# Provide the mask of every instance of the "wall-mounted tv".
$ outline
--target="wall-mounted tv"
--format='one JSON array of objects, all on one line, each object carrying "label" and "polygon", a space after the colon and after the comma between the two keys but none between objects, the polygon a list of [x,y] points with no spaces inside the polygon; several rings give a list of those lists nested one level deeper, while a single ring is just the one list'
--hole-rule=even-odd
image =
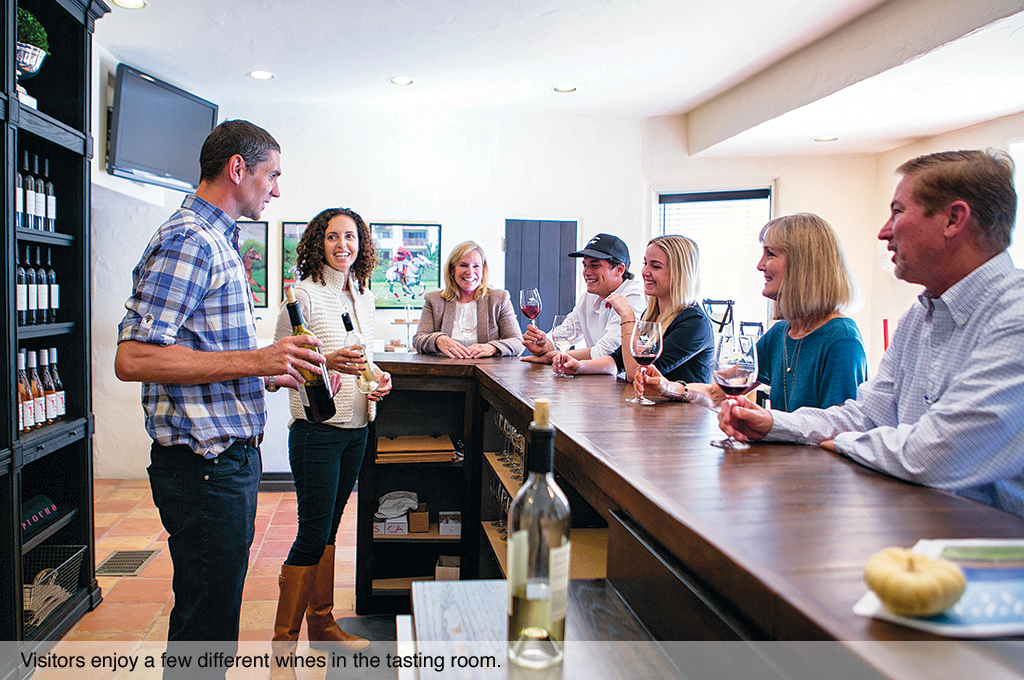
[{"label": "wall-mounted tv", "polygon": [[112,110],[109,115],[107,170],[112,175],[183,191],[193,191],[198,185],[200,177],[199,155],[203,142],[217,122],[219,106],[123,64],[117,66]]}]

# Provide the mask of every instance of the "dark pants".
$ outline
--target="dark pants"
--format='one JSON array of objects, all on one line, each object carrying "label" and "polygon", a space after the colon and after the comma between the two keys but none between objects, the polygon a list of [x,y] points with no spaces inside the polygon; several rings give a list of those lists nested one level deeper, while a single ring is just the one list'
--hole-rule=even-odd
[{"label": "dark pants", "polygon": [[298,533],[284,564],[292,566],[312,566],[319,563],[326,545],[335,543],[335,536],[347,501],[356,482],[365,452],[368,428],[346,429],[296,419],[290,428],[289,439],[289,459],[296,490],[298,514]]},{"label": "dark pants", "polygon": [[[254,536],[254,524],[261,471],[260,451],[250,442],[237,442],[213,459],[207,459],[185,446],[162,447],[154,443],[151,450],[151,464],[148,470],[154,502],[169,536],[168,545],[173,566],[172,587],[176,601],[170,615],[168,638],[168,653],[174,648],[195,652],[197,647],[185,642],[227,642],[216,646],[217,651],[234,654],[237,649],[240,608],[250,549]],[[201,677],[193,667],[186,677]],[[223,677],[222,669],[209,677]]]}]

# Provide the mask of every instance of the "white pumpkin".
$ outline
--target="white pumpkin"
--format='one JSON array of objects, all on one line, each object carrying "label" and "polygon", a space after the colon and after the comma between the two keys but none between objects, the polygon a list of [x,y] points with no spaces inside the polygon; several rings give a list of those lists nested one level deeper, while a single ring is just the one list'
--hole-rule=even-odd
[{"label": "white pumpkin", "polygon": [[900,547],[889,547],[871,556],[865,565],[864,578],[868,586],[889,610],[897,614],[905,616],[931,616],[946,610],[958,601],[966,586],[964,575],[957,565],[945,559],[936,559]]}]

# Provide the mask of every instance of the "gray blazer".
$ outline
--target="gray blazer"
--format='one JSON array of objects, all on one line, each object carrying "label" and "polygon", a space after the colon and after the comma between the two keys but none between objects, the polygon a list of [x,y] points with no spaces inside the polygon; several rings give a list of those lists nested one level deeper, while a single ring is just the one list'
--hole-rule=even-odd
[{"label": "gray blazer", "polygon": [[[523,350],[522,335],[507,291],[493,288],[477,301],[477,342],[491,344],[498,348],[500,356],[518,356]],[[432,291],[425,295],[418,328],[413,340],[414,347],[419,353],[439,354],[436,344],[437,338],[443,334],[453,338],[457,302],[442,299],[440,291]]]}]

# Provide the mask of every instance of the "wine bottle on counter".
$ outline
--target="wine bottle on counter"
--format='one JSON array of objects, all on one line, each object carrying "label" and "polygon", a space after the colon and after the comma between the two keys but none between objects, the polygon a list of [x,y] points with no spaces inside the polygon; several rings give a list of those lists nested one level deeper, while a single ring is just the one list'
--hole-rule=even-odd
[{"label": "wine bottle on counter", "polygon": [[36,246],[36,263],[37,301],[37,324],[44,324],[49,322],[50,305],[49,298],[49,288],[47,271],[43,266],[41,256],[41,246]]},{"label": "wine bottle on counter", "polygon": [[28,432],[35,428],[34,407],[35,403],[32,395],[31,388],[26,369],[26,350],[19,350],[17,357],[17,375],[19,411],[19,432]]},{"label": "wine bottle on counter", "polygon": [[35,216],[36,212],[35,201],[35,178],[31,174],[29,163],[29,152],[24,150],[23,155],[22,169],[23,201],[22,226],[31,229],[35,229]]},{"label": "wine bottle on counter", "polygon": [[[299,369],[305,381],[298,386],[299,395],[307,418],[310,422],[319,423],[330,419],[335,415],[336,410],[326,365],[322,363],[318,372],[314,373]],[[292,327],[293,335],[307,335],[315,338],[315,335],[305,328],[301,311],[294,297],[293,289],[290,285],[285,291],[287,301],[286,305]],[[305,345],[310,349],[316,349],[311,345]]]},{"label": "wine bottle on counter", "polygon": [[55,388],[57,419],[63,419],[66,414],[65,392],[63,383],[59,375],[57,364],[57,349],[53,347],[49,349],[50,371],[50,375]]},{"label": "wine bottle on counter", "polygon": [[33,174],[35,178],[35,213],[34,228],[40,230],[44,230],[46,199],[44,182],[40,174],[38,154],[33,154]]},{"label": "wine bottle on counter", "polygon": [[27,287],[27,279],[26,270],[23,265],[21,259],[21,251],[16,247],[17,266],[16,275],[16,294],[17,326],[23,326],[27,325],[28,296]]},{"label": "wine bottle on counter", "polygon": [[49,357],[47,348],[39,351],[39,372],[44,396],[44,400],[46,419],[46,423],[54,423],[58,418],[57,400],[56,389],[49,368]]},{"label": "wine bottle on counter", "polygon": [[49,160],[44,158],[44,168],[43,175],[44,179],[45,209],[45,216],[44,220],[45,230],[49,232],[55,232],[56,212],[56,207],[57,203],[54,186],[52,182],[49,178]]},{"label": "wine bottle on counter", "polygon": [[59,309],[59,287],[56,273],[52,266],[52,250],[49,246],[47,249],[47,268],[46,277],[48,285],[49,295],[49,305],[47,323],[56,323]]},{"label": "wine bottle on counter", "polygon": [[37,323],[38,293],[36,278],[36,270],[31,266],[30,249],[26,244],[24,261],[25,267],[27,296],[26,319],[26,325],[33,325]]},{"label": "wine bottle on counter", "polygon": [[508,534],[507,552],[509,600],[508,654],[510,661],[520,666],[533,669],[548,668],[562,662],[567,607],[570,552],[570,512],[568,500],[553,478],[554,430],[550,423],[548,399],[535,399],[534,419],[530,426],[531,438],[526,463],[529,475],[512,502],[507,520]]},{"label": "wine bottle on counter", "polygon": [[34,403],[33,407],[35,424],[36,430],[46,424],[46,412],[45,397],[43,391],[42,384],[37,369],[37,355],[35,351],[27,351],[27,364],[28,378],[32,396]]},{"label": "wine bottle on counter", "polygon": [[373,369],[373,356],[366,344],[362,335],[354,329],[354,324],[348,312],[344,311],[342,315],[342,320],[347,333],[344,343],[346,347],[357,345],[362,349],[365,365],[358,377],[357,388],[362,394],[370,394],[379,387],[376,375]]}]

